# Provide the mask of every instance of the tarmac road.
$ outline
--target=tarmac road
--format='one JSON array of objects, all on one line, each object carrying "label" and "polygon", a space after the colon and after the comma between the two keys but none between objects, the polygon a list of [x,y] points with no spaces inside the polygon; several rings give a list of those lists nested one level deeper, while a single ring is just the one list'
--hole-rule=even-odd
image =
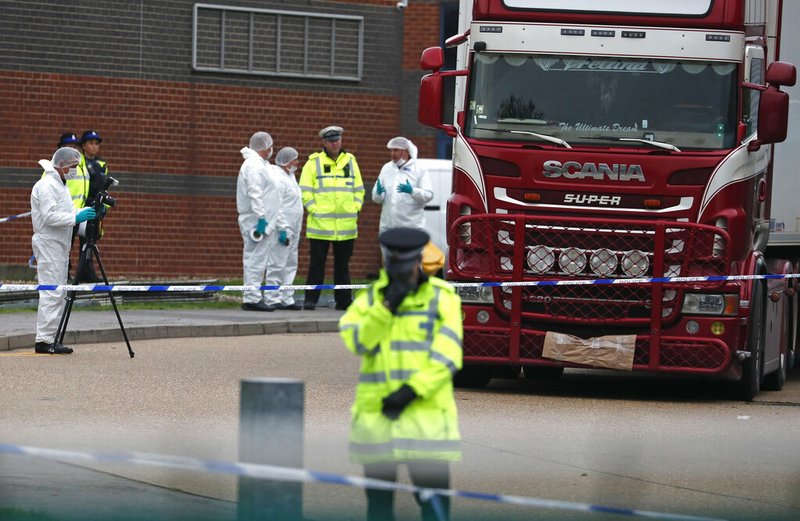
[{"label": "tarmac road", "polygon": [[[561,382],[494,381],[488,390],[457,392],[464,449],[464,461],[453,466],[453,488],[465,489],[740,520],[796,520],[800,518],[800,378],[796,371],[782,392],[763,392],[753,404],[727,400],[719,383],[663,379],[655,380],[615,373],[567,372]],[[293,334],[135,341],[136,359],[129,359],[124,343],[78,345],[71,356],[32,355],[28,349],[0,352],[0,442],[71,450],[112,452],[137,451],[233,461],[237,459],[239,384],[246,377],[287,377],[306,382],[305,468],[360,476],[360,467],[348,463],[346,453],[350,409],[358,361],[345,350],[336,333]],[[234,519],[236,490],[234,477],[115,464],[68,465],[8,454],[0,457],[0,507],[35,509],[65,519]],[[329,485],[306,485],[303,508],[307,519],[363,519],[364,500],[362,491]],[[453,519],[623,519],[610,515],[545,511],[458,499],[454,504]],[[398,519],[417,519],[417,509],[410,496],[398,496]]]}]

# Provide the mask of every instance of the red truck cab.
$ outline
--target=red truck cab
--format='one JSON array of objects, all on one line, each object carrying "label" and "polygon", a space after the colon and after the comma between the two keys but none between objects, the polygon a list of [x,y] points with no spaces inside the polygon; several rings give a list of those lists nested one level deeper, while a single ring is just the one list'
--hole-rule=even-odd
[{"label": "red truck cab", "polygon": [[[464,313],[464,369],[456,378],[460,385],[483,386],[495,375],[558,376],[565,367],[592,367],[660,373],[678,373],[734,380],[737,397],[752,399],[763,385],[779,389],[795,356],[796,302],[793,278],[757,279],[753,275],[794,273],[794,261],[767,258],[774,144],[786,138],[789,97],[779,87],[795,83],[795,67],[778,60],[782,2],[733,0],[642,1],[485,0],[463,1],[462,32],[448,41],[460,47],[457,71],[442,71],[442,48],[429,48],[423,53],[422,68],[433,71],[421,80],[419,120],[453,136],[453,192],[448,201],[448,277],[452,282],[489,284],[460,287]],[[456,121],[442,123],[443,78],[456,75]]]}]

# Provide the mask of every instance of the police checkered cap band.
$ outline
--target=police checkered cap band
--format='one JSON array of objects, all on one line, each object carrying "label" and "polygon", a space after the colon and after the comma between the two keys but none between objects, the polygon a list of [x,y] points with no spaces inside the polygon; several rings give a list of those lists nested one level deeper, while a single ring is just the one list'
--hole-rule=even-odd
[{"label": "police checkered cap band", "polygon": [[337,126],[328,126],[319,131],[319,136],[324,139],[329,140],[338,140],[345,130],[341,127]]},{"label": "police checkered cap band", "polygon": [[413,250],[401,251],[391,250],[384,246],[381,247],[384,260],[392,262],[404,262],[417,260],[421,256],[424,246]]}]

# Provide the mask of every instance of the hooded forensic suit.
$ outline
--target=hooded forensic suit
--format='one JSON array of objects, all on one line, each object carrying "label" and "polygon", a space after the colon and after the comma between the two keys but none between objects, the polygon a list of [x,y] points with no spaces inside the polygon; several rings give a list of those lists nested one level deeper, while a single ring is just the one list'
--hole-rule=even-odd
[{"label": "hooded forensic suit", "polygon": [[[244,243],[243,254],[243,264],[244,286],[261,286],[264,282],[267,269],[268,255],[271,249],[277,247],[277,230],[285,229],[286,224],[280,211],[281,202],[278,188],[279,182],[271,164],[250,147],[245,147],[240,150],[244,160],[240,170],[237,182],[237,209],[239,214],[238,221]],[[255,229],[260,218],[265,218],[268,224],[262,240],[258,243],[251,238],[251,232]],[[248,289],[243,292],[243,303],[257,303],[263,299],[263,291]]]},{"label": "hooded forensic suit", "polygon": [[[378,182],[373,186],[372,199],[375,203],[382,204],[379,233],[383,232],[390,228],[404,227],[424,229],[425,225],[424,207],[433,197],[433,188],[427,171],[416,163],[418,148],[408,141],[409,160],[400,166],[392,161],[387,162],[382,168],[378,178],[385,190],[384,194],[378,192]],[[406,183],[408,180],[413,188],[411,194],[398,192],[398,185]]]},{"label": "hooded forensic suit", "polygon": [[[292,285],[296,275],[298,264],[298,247],[302,225],[303,213],[302,193],[294,173],[286,172],[282,167],[274,166],[275,176],[278,181],[278,191],[280,199],[280,210],[285,227],[281,229],[286,232],[289,245],[284,245],[277,241],[268,254],[267,276],[267,285]],[[287,291],[270,291],[265,294],[265,304],[275,306],[290,306],[294,304],[293,290]]]},{"label": "hooded forensic suit", "polygon": [[[67,284],[69,255],[73,228],[76,223],[76,213],[69,190],[49,159],[38,161],[45,171],[43,177],[36,182],[31,193],[31,218],[33,227],[32,246],[37,262],[38,284],[43,285],[62,285]],[[36,342],[53,343],[65,302],[66,289],[40,291],[37,318]]]}]

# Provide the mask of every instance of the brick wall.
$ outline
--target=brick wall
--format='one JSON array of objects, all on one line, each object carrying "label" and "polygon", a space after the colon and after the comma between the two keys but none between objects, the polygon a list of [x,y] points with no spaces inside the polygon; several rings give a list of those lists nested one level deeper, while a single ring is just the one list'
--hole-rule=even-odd
[{"label": "brick wall", "polygon": [[420,57],[423,50],[428,47],[440,45],[440,2],[411,1],[405,11],[404,24],[403,55],[403,69],[420,71]]},{"label": "brick wall", "polygon": [[439,0],[411,0],[404,12],[403,41],[401,104],[402,108],[400,118],[401,132],[415,143],[419,150],[419,157],[437,158],[435,131],[418,123],[417,116],[420,78],[426,73],[420,69],[420,58],[423,50],[428,47],[440,45],[440,13],[441,9]]},{"label": "brick wall", "polygon": [[[385,136],[395,135],[398,127],[398,98],[387,96],[337,95],[335,104],[319,106],[319,94],[311,92],[151,81],[124,81],[96,78],[76,94],[76,85],[86,78],[54,74],[45,95],[42,74],[4,73],[0,82],[0,95],[13,106],[28,106],[30,98],[38,101],[36,108],[9,116],[0,150],[6,168],[30,170],[30,187],[41,173],[35,166],[39,158],[50,158],[56,138],[65,129],[96,128],[103,138],[101,155],[108,159],[111,175],[118,175],[122,184],[113,190],[121,202],[107,216],[108,234],[101,240],[109,271],[116,276],[179,275],[237,276],[241,270],[241,239],[236,222],[235,181],[242,161],[239,151],[255,130],[264,129],[274,135],[275,147],[294,146],[304,157],[319,148],[318,128],[334,123],[345,127],[344,147],[357,155],[366,185],[370,187],[386,157]],[[131,193],[125,184],[135,184],[135,176],[154,173],[229,177],[230,196],[205,197],[195,194],[192,186],[185,186],[185,194]],[[360,220],[361,233],[353,260],[353,275],[360,277],[376,270],[378,207],[368,202]],[[7,246],[0,253],[0,263],[16,263],[30,255],[30,225],[7,224],[0,227],[0,236]],[[89,100],[102,97],[104,109],[88,115],[73,114],[60,124],[49,118],[66,99]],[[29,188],[2,191],[3,214],[20,213],[29,209]],[[15,134],[37,136],[23,147],[14,145],[27,140],[11,139]],[[305,274],[307,253],[302,248],[300,274]],[[158,176],[148,186],[148,192],[158,192]]]},{"label": "brick wall", "polygon": [[[0,50],[0,169],[0,217],[29,211],[29,190],[41,174],[36,162],[51,155],[58,137],[63,131],[97,130],[104,139],[100,152],[122,184],[111,191],[121,202],[106,216],[107,233],[98,244],[109,273],[114,277],[241,277],[241,239],[236,222],[235,182],[242,159],[239,151],[255,130],[267,130],[274,136],[276,149],[293,145],[303,157],[319,148],[318,129],[334,123],[345,127],[344,147],[357,155],[368,191],[388,155],[384,143],[401,132],[400,114],[405,110],[400,92],[404,17],[392,1],[311,2],[296,0],[258,2],[261,8],[364,15],[364,64],[362,81],[349,82],[193,72],[191,68],[191,21],[193,1],[165,0],[155,5],[78,1],[73,3],[31,2],[9,4],[0,22],[5,44]],[[367,201],[359,221],[360,234],[351,264],[353,277],[363,277],[378,270],[377,235],[379,207]],[[30,256],[30,218],[0,225],[0,264],[24,264]],[[301,244],[299,275],[306,275],[308,253],[307,244]],[[57,31],[58,24],[86,27],[84,31]],[[253,7],[253,3],[236,0],[225,4]],[[33,27],[38,37],[29,37]]]}]

